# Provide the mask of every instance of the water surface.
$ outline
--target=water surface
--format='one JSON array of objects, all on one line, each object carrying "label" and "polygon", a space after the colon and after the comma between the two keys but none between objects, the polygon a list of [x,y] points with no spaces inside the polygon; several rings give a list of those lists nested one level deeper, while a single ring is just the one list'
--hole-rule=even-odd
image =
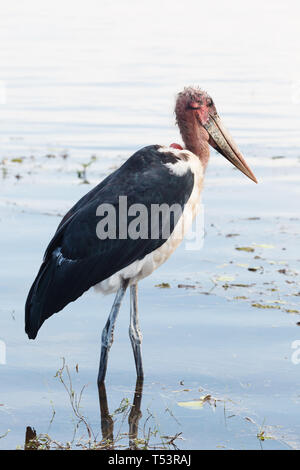
[{"label": "water surface", "polygon": [[[0,285],[0,339],[6,343],[7,364],[0,364],[0,437],[0,449],[22,447],[27,425],[64,443],[72,439],[75,420],[65,389],[55,375],[65,357],[77,392],[86,384],[80,409],[101,439],[98,394],[96,385],[101,333],[113,299],[89,292],[44,324],[36,341],[28,341],[24,332],[24,302],[46,246],[66,210],[101,179],[116,168],[137,149],[148,144],[180,142],[173,115],[174,95],[186,85],[198,84],[212,95],[219,111],[260,181],[256,187],[213,151],[204,189],[205,237],[202,251],[188,251],[184,243],[167,263],[140,284],[139,306],[144,337],[143,349],[145,376],[139,433],[143,437],[145,420],[156,434],[150,442],[161,443],[161,437],[181,433],[175,444],[180,448],[288,449],[300,447],[299,412],[299,365],[292,363],[293,341],[300,339],[299,272],[299,123],[299,6],[297,2],[215,2],[211,4],[195,2],[131,2],[130,8],[123,2],[84,2],[53,2],[43,6],[32,0],[23,4],[13,1],[6,5],[0,17],[0,59],[3,102],[0,106],[1,180],[0,219],[1,246]],[[135,370],[128,336],[129,304],[127,297],[119,315],[107,376],[106,391],[110,412],[117,409],[122,399],[134,400]],[[88,186],[77,175],[94,154],[97,158],[87,170]],[[122,414],[116,415],[115,433],[122,421]],[[215,399],[201,404],[199,398],[209,395]],[[88,439],[83,425],[77,435]],[[238,247],[250,247],[255,251],[238,251]],[[128,432],[126,419],[121,430]],[[170,288],[155,287],[166,282]]]}]

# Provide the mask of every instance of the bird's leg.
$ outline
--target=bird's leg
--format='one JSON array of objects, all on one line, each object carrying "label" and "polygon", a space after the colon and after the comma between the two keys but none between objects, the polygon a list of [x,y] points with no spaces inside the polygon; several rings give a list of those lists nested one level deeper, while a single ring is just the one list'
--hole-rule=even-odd
[{"label": "bird's leg", "polygon": [[102,342],[101,349],[101,353],[99,369],[98,378],[98,384],[101,384],[105,379],[109,351],[113,342],[113,336],[116,319],[120,309],[121,303],[127,288],[129,280],[123,280],[121,285],[117,292],[111,311],[105,326],[102,333],[102,337],[101,342]]},{"label": "bird's leg", "polygon": [[130,317],[129,334],[132,346],[136,366],[137,378],[143,378],[144,374],[143,373],[142,359],[141,350],[142,336],[141,331],[139,325],[138,311],[137,300],[137,283],[130,286]]}]

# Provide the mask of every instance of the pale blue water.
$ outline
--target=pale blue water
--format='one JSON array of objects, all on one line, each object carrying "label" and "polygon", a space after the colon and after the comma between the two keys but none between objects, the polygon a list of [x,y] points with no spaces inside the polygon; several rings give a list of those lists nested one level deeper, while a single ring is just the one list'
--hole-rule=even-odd
[{"label": "pale blue water", "polygon": [[[6,343],[7,364],[0,364],[0,436],[11,430],[0,442],[0,449],[23,445],[26,425],[65,443],[72,438],[73,417],[65,390],[54,376],[64,356],[72,372],[75,388],[89,384],[83,395],[82,410],[100,436],[99,407],[96,384],[101,332],[113,299],[90,292],[45,323],[36,342],[29,341],[24,334],[23,312],[26,295],[38,268],[45,248],[63,213],[92,186],[80,184],[76,171],[95,154],[98,160],[88,168],[87,178],[94,185],[140,147],[154,143],[180,142],[173,114],[174,95],[185,85],[199,84],[213,96],[220,113],[260,181],[257,186],[236,171],[220,156],[213,152],[206,178],[204,201],[206,235],[202,251],[188,251],[184,243],[166,264],[140,284],[140,314],[144,337],[143,350],[145,377],[140,434],[149,409],[154,416],[151,422],[164,436],[182,432],[179,448],[299,448],[299,381],[300,365],[292,362],[292,341],[300,340],[299,311],[299,176],[300,75],[299,70],[299,6],[297,2],[252,2],[247,7],[239,2],[204,4],[187,1],[182,6],[169,2],[132,2],[130,9],[125,2],[85,2],[43,5],[29,0],[25,5],[10,1],[1,14],[0,23],[1,102],[0,107],[1,178],[0,221],[1,244],[0,249],[0,339]],[[124,396],[132,399],[135,384],[135,371],[128,335],[129,306],[127,297],[119,317],[109,364],[106,386],[110,410],[116,409]],[[219,399],[215,408],[207,403],[200,409],[181,407],[178,403],[191,401],[207,394]],[[260,442],[256,436],[262,429],[273,438]],[[171,289],[160,289],[154,285],[168,281]],[[236,247],[254,247],[254,252],[236,251]],[[178,288],[181,283],[197,287],[188,289]],[[251,304],[278,307],[261,309]],[[25,157],[22,163],[11,161],[17,157]],[[49,429],[53,406],[56,413]]]}]

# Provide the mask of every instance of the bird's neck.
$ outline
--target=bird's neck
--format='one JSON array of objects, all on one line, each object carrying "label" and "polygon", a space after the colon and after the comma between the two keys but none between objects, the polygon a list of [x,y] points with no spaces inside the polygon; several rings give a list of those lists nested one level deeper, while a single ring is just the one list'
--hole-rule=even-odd
[{"label": "bird's neck", "polygon": [[194,121],[180,124],[180,131],[187,150],[191,151],[193,153],[198,156],[202,163],[204,169],[206,169],[209,159],[210,154],[208,141],[207,140],[207,133],[205,129],[199,126],[198,121],[197,123],[196,118]]}]

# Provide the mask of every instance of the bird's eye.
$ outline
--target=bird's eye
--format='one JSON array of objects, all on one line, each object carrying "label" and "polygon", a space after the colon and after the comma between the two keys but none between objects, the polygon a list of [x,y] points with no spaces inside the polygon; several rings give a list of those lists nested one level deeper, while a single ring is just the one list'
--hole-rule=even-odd
[{"label": "bird's eye", "polygon": [[199,109],[202,104],[201,100],[200,102],[198,101],[191,101],[188,105],[187,107],[190,109]]},{"label": "bird's eye", "polygon": [[208,107],[210,107],[214,104],[213,103],[212,99],[209,98],[206,103]]}]

